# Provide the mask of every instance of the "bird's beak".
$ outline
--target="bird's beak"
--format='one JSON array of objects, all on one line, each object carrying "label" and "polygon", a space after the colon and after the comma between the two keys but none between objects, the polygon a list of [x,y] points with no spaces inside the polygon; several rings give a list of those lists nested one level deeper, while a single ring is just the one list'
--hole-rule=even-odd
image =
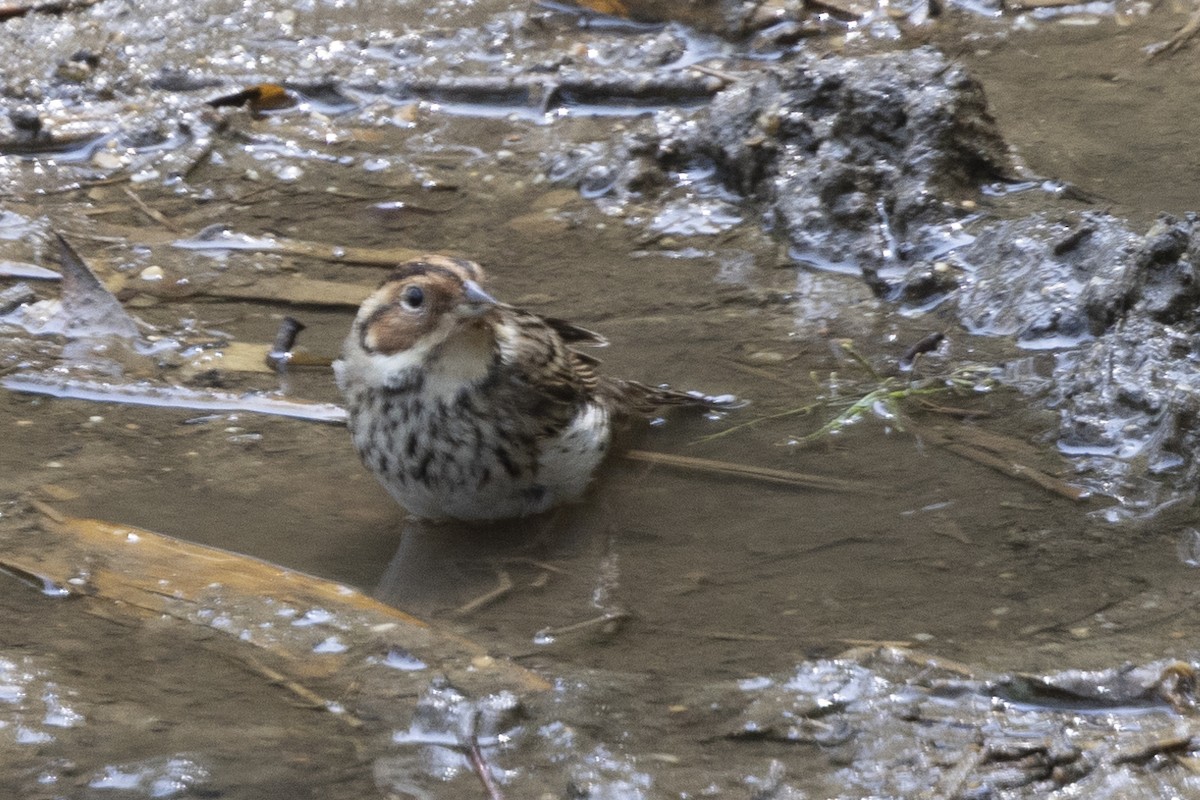
[{"label": "bird's beak", "polygon": [[459,312],[466,316],[475,316],[480,315],[497,305],[498,301],[485,291],[474,280],[467,280],[463,282],[465,303],[459,305]]}]

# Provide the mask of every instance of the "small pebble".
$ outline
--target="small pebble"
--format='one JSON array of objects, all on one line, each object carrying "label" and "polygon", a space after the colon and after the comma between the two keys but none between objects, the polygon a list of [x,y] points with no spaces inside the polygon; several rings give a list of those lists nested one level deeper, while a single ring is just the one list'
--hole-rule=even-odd
[{"label": "small pebble", "polygon": [[118,169],[124,165],[121,157],[115,153],[105,150],[101,150],[91,158],[93,165],[101,169]]},{"label": "small pebble", "polygon": [[781,363],[786,360],[786,356],[782,353],[771,351],[758,351],[748,355],[745,360],[751,364],[772,364]]}]

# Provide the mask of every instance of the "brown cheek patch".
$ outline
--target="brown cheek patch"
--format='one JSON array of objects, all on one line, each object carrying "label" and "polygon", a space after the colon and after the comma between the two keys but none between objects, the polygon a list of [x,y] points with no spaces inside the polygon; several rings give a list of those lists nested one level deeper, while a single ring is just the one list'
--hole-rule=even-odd
[{"label": "brown cheek patch", "polygon": [[362,326],[361,343],[365,351],[390,355],[410,348],[418,341],[423,329],[424,317],[415,317],[404,312],[393,304],[381,308],[370,315]]}]

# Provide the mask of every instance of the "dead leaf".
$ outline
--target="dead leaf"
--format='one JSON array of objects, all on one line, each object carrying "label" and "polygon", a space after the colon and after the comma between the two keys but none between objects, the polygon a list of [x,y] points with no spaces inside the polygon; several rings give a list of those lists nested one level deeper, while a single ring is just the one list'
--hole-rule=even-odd
[{"label": "dead leaf", "polygon": [[212,107],[233,107],[244,106],[256,113],[267,110],[273,110],[290,107],[296,105],[296,98],[282,85],[271,83],[263,83],[248,87],[238,92],[209,100],[207,104]]},{"label": "dead leaf", "polygon": [[628,7],[620,0],[575,0],[575,4],[590,11],[600,14],[624,18],[629,18],[630,14]]}]

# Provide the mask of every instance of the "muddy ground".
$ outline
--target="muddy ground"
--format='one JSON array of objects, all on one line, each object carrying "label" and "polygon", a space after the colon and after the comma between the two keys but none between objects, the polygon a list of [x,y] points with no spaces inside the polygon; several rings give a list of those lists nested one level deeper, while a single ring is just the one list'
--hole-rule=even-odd
[{"label": "muddy ground", "polygon": [[[129,5],[110,1],[4,19],[0,138],[1,379],[0,530],[10,574],[0,579],[0,789],[15,797],[1160,797],[1195,793],[1196,530],[1195,223],[1200,178],[1190,156],[1194,49],[1147,57],[1187,22],[1185,9],[1128,2],[1049,10],[897,7],[697,4],[665,22],[635,5],[631,22],[532,5]],[[709,418],[666,417],[635,437],[638,450],[705,460],[704,468],[614,457],[584,502],[545,517],[481,531],[411,522],[360,467],[339,424],[256,413],[260,401],[339,401],[327,369],[294,364],[282,377],[261,365],[285,315],[303,321],[302,352],[335,355],[359,300],[406,251],[454,252],[483,262],[497,297],[604,332],[611,373],[749,399],[748,407]],[[138,606],[99,578],[136,567],[63,548],[51,514],[107,520],[234,552],[356,588],[485,650],[462,668],[446,638],[410,651],[382,645],[336,598],[321,606],[260,590],[278,608],[266,613],[218,575],[187,613]],[[123,313],[60,285],[53,233],[62,233],[121,302]]]}]

